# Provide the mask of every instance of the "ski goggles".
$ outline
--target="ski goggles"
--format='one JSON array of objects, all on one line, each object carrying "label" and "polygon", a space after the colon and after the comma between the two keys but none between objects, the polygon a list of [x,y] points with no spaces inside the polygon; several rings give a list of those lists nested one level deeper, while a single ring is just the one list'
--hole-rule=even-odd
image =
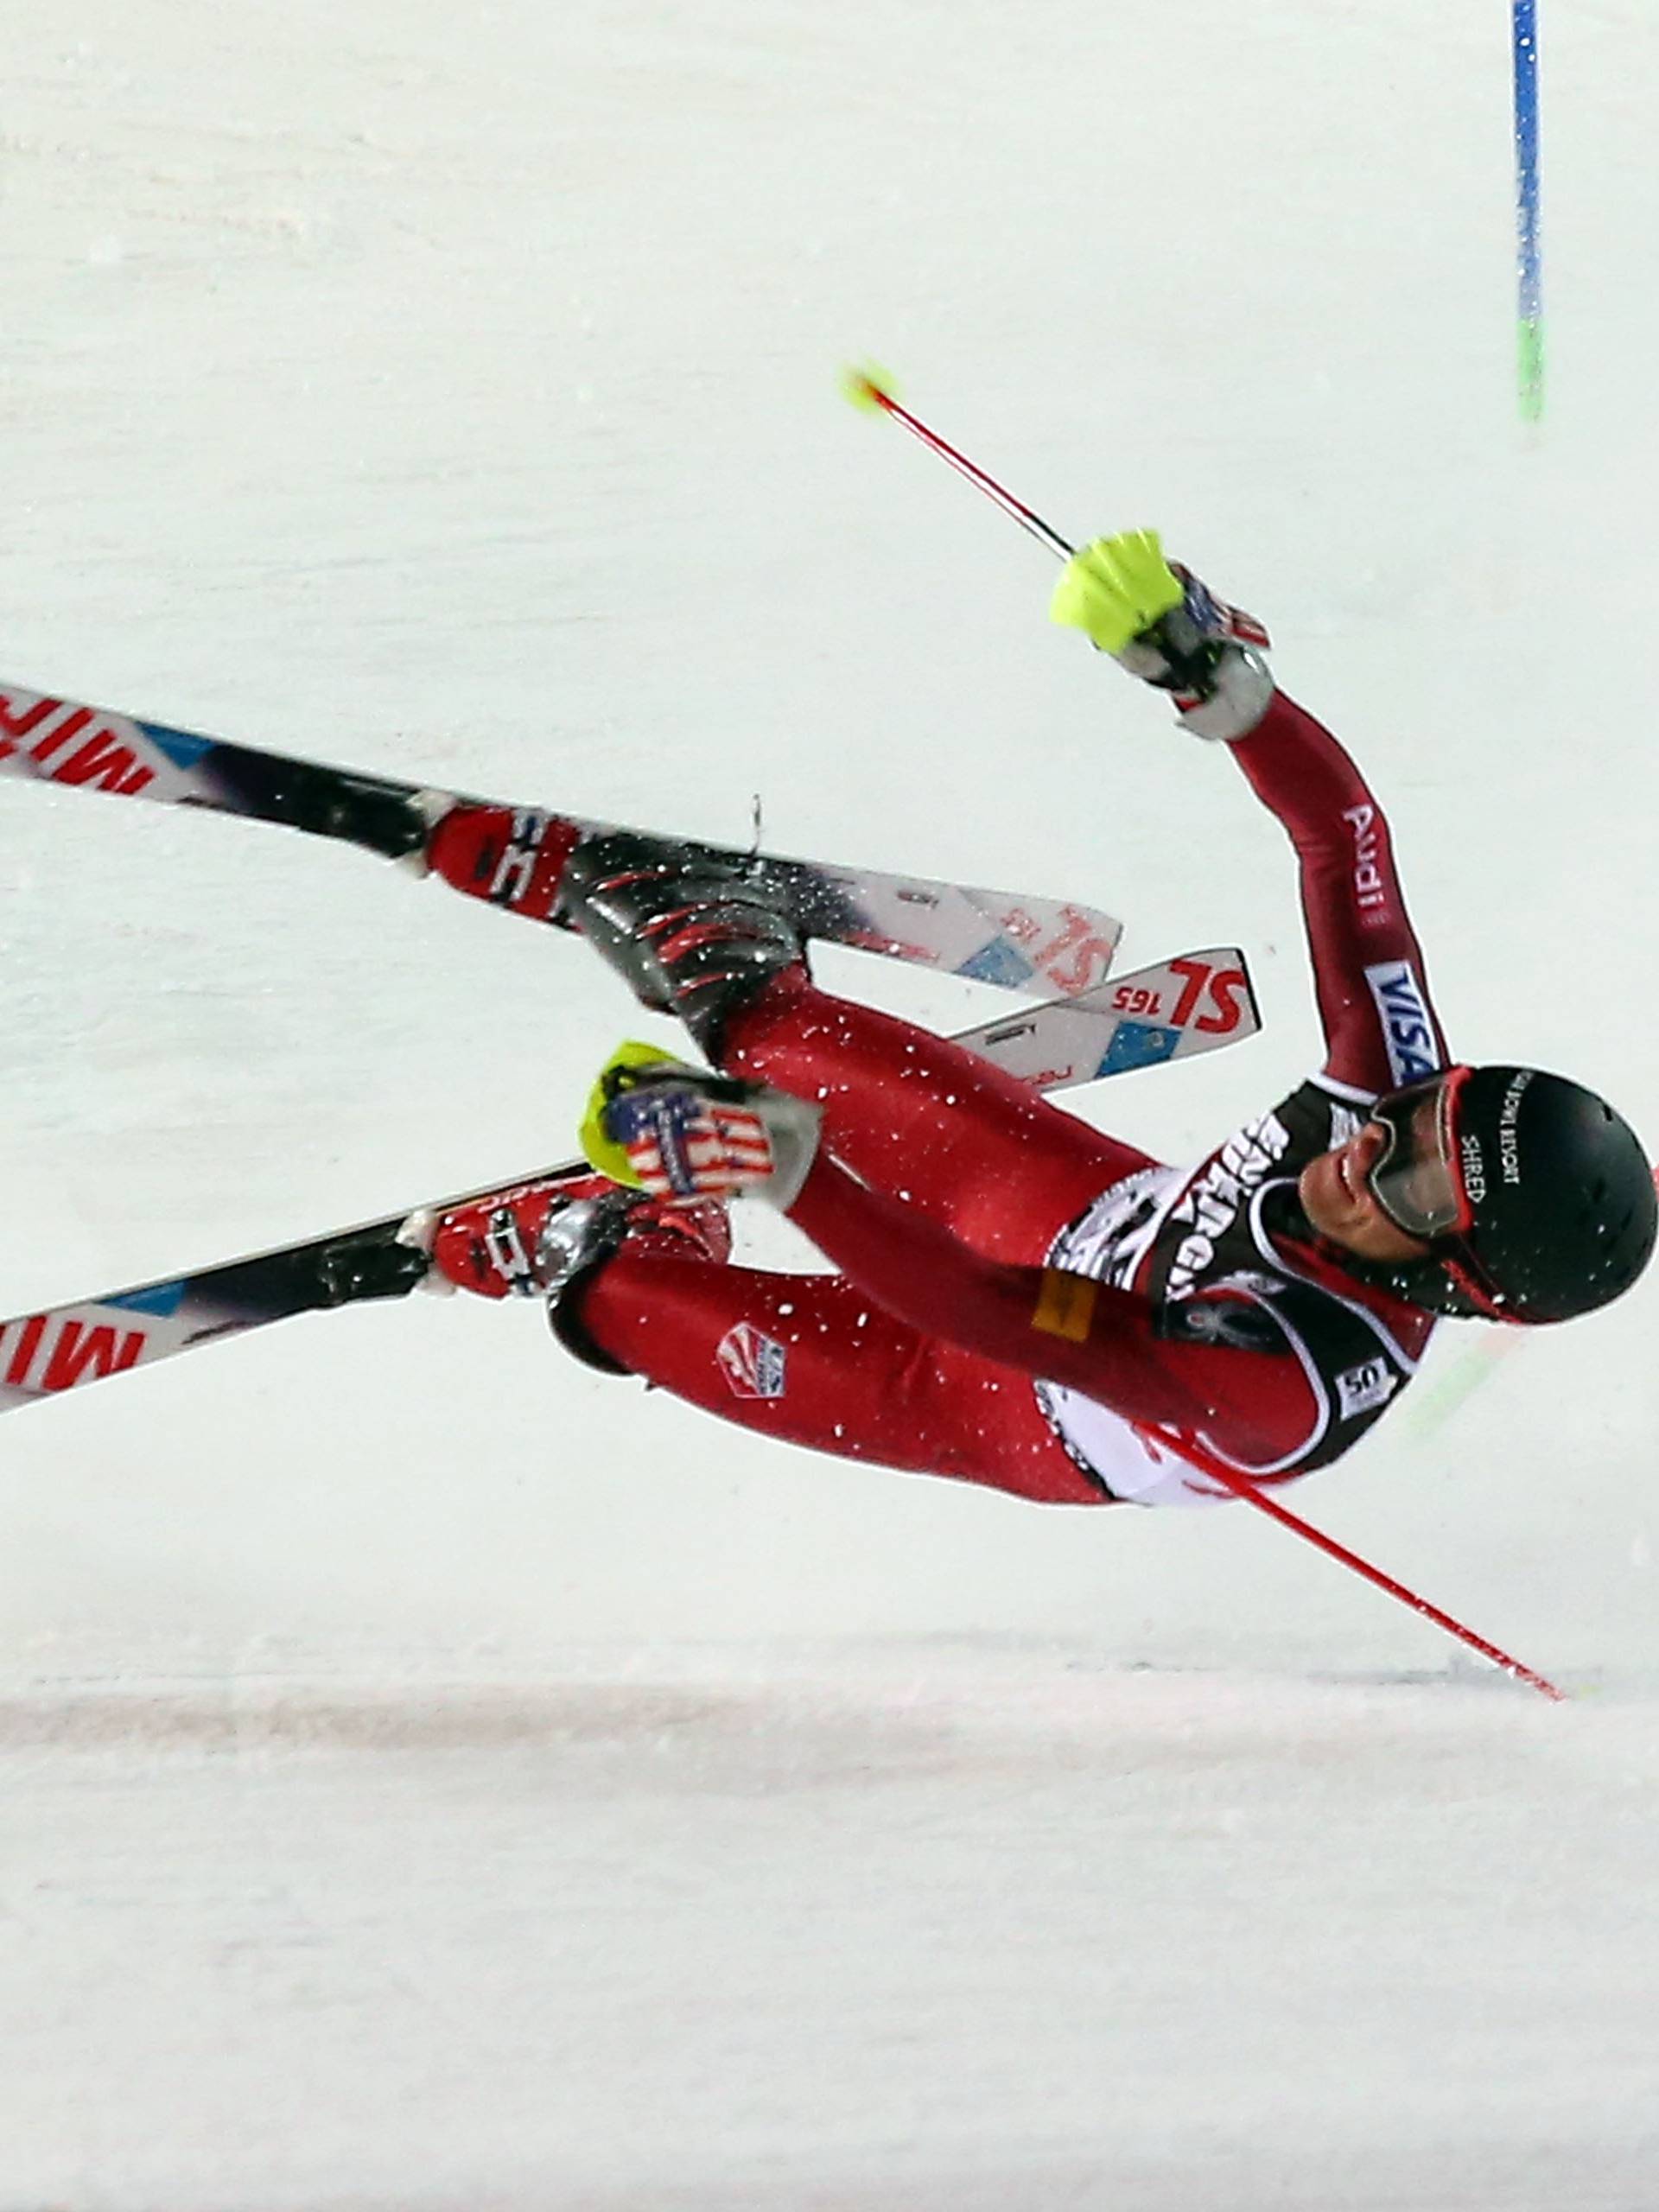
[{"label": "ski goggles", "polygon": [[1406,1235],[1429,1243],[1466,1234],[1473,1222],[1473,1208],[1462,1169],[1459,1141],[1459,1096],[1472,1070],[1460,1065],[1377,1100],[1369,1116],[1388,1133],[1389,1145],[1367,1173],[1367,1185],[1389,1219]]}]

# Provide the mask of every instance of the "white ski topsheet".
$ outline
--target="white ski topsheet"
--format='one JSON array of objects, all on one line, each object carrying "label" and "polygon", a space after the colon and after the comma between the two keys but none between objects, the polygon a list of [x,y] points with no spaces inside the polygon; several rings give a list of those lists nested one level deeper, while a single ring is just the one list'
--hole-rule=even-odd
[{"label": "white ski topsheet", "polygon": [[1121,976],[1079,997],[1018,1011],[956,1033],[956,1042],[1044,1090],[1064,1090],[1242,1041],[1261,1027],[1243,953],[1238,948],[1207,948]]},{"label": "white ski topsheet", "polygon": [[195,764],[208,747],[199,739],[71,699],[38,693],[7,682],[0,690],[0,772],[78,788],[176,802],[192,795],[197,787]]},{"label": "white ski topsheet", "polygon": [[861,869],[828,866],[820,870],[827,880],[842,885],[871,918],[874,941],[921,966],[1043,998],[1080,995],[1095,988],[1109,969],[1123,925],[1108,914],[1075,900],[1027,895]]},{"label": "white ski topsheet", "polygon": [[[1074,538],[1141,523],[1272,626],[1280,678],[1353,744],[1388,808],[1433,984],[1457,1049],[1581,1071],[1659,1139],[1649,1002],[1658,757],[1642,699],[1605,701],[1604,639],[1645,645],[1659,588],[1651,505],[1659,16],[1634,0],[1542,11],[1552,391],[1540,438],[1514,425],[1506,11],[1431,4],[789,8],[779,0],[330,8],[75,0],[10,15],[3,141],[8,252],[0,662],[29,678],[270,746],[744,842],[757,788],[776,845],[1104,901],[1129,919],[1120,968],[1190,943],[1245,946],[1268,1020],[1260,1041],[1085,1094],[1081,1109],[1160,1159],[1192,1160],[1319,1064],[1290,852],[1235,766],[1045,614],[1053,564],[948,469],[835,392],[846,353],[890,360],[906,398]],[[1654,1297],[1526,1343],[1437,1430],[1407,1407],[1298,1502],[1575,1693],[1560,1710],[1471,1670],[1428,1627],[1250,1516],[1062,1512],[795,1453],[567,1363],[532,1311],[425,1299],[251,1336],[0,1425],[0,2198],[84,2212],[861,2212],[1059,2204],[1149,2212],[1643,2212],[1654,2197],[1652,1872],[1659,1707]],[[561,1148],[603,1053],[639,1017],[584,948],[307,843],[72,796],[0,791],[0,1312],[343,1222]],[[826,956],[824,974],[946,1029],[1007,1011],[944,978]]]},{"label": "white ski topsheet", "polygon": [[197,1325],[172,1306],[154,1305],[135,1313],[113,1297],[76,1303],[0,1323],[0,1413],[124,1372],[184,1349],[199,1332]]}]

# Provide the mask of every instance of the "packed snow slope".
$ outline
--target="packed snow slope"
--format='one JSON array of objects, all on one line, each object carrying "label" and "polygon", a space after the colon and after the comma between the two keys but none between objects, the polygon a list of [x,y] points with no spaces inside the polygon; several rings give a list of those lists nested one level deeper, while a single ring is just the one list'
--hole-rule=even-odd
[{"label": "packed snow slope", "polygon": [[[1545,26],[1551,397],[1541,436],[1515,425],[1505,12],[1429,6],[795,5],[788,0],[217,9],[193,0],[73,0],[12,16],[0,130],[2,673],[175,723],[421,779],[733,840],[759,799],[772,846],[1087,898],[1127,917],[1124,962],[1233,940],[1253,954],[1268,1030],[1238,1052],[1106,1084],[1078,1108],[1165,1158],[1190,1157],[1288,1088],[1319,1057],[1289,853],[1227,761],[1044,615],[1053,564],[944,468],[836,395],[849,353],[893,364],[912,401],[1075,538],[1141,523],[1274,628],[1280,679],[1344,735],[1385,798],[1453,1046],[1578,1073],[1659,1140],[1652,999],[1652,240],[1659,224],[1659,22],[1635,0],[1600,0]],[[1574,1691],[1559,1711],[1462,1666],[1433,1630],[1245,1514],[1063,1513],[782,1452],[565,1361],[531,1310],[428,1300],[283,1327],[7,1421],[0,1469],[1,2205],[92,2208],[998,2205],[1637,2208],[1657,2190],[1654,1296],[1607,1315],[1481,1359],[1463,1338],[1376,1440],[1294,1501]],[[0,790],[0,1313],[256,1249],[563,1157],[592,1069],[620,1034],[660,1033],[582,947],[278,831],[9,785]],[[995,1001],[843,954],[825,979],[941,1026]]]}]

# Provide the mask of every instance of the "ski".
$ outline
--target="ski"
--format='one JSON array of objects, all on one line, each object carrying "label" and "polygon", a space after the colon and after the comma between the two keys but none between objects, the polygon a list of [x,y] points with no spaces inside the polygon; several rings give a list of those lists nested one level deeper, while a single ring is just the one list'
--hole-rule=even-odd
[{"label": "ski", "polygon": [[1127,974],[1077,997],[1058,1000],[957,1033],[952,1041],[1046,1092],[1065,1089],[1238,1042],[1260,1031],[1260,1015],[1243,952],[1236,948],[1209,948]]},{"label": "ski", "polygon": [[[99,1294],[0,1321],[0,1414],[306,1313],[407,1294],[425,1274],[423,1252],[398,1236],[413,1215],[436,1215],[583,1166],[568,1162],[301,1242],[129,1288]],[[1236,949],[1210,949],[1131,974],[1087,999],[1041,1005],[1027,1015],[964,1031],[955,1041],[1043,1089],[1062,1089],[1240,1040],[1260,1027],[1243,957]]]},{"label": "ski", "polygon": [[427,1273],[424,1251],[398,1237],[411,1216],[438,1214],[586,1166],[578,1160],[423,1205],[320,1236],[119,1291],[105,1292],[0,1322],[0,1414],[307,1313],[408,1294]]},{"label": "ski", "polygon": [[[569,927],[557,906],[563,863],[582,836],[620,824],[493,802],[246,747],[9,684],[0,686],[0,773],[251,818],[340,841],[442,879],[456,890],[532,919]],[[687,852],[736,868],[782,899],[803,934],[1044,998],[1088,993],[1108,974],[1122,925],[1103,912],[1072,902],[696,842]]]}]

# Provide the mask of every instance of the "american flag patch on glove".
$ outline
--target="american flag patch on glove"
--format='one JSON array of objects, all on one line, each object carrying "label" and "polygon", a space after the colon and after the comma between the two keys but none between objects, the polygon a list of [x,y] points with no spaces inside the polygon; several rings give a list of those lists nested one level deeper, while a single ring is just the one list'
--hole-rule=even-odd
[{"label": "american flag patch on glove", "polygon": [[708,1098],[690,1084],[652,1084],[619,1095],[606,1116],[610,1134],[622,1144],[641,1188],[652,1196],[676,1198],[724,1195],[767,1182],[776,1169],[772,1141],[761,1116],[747,1103]]}]

